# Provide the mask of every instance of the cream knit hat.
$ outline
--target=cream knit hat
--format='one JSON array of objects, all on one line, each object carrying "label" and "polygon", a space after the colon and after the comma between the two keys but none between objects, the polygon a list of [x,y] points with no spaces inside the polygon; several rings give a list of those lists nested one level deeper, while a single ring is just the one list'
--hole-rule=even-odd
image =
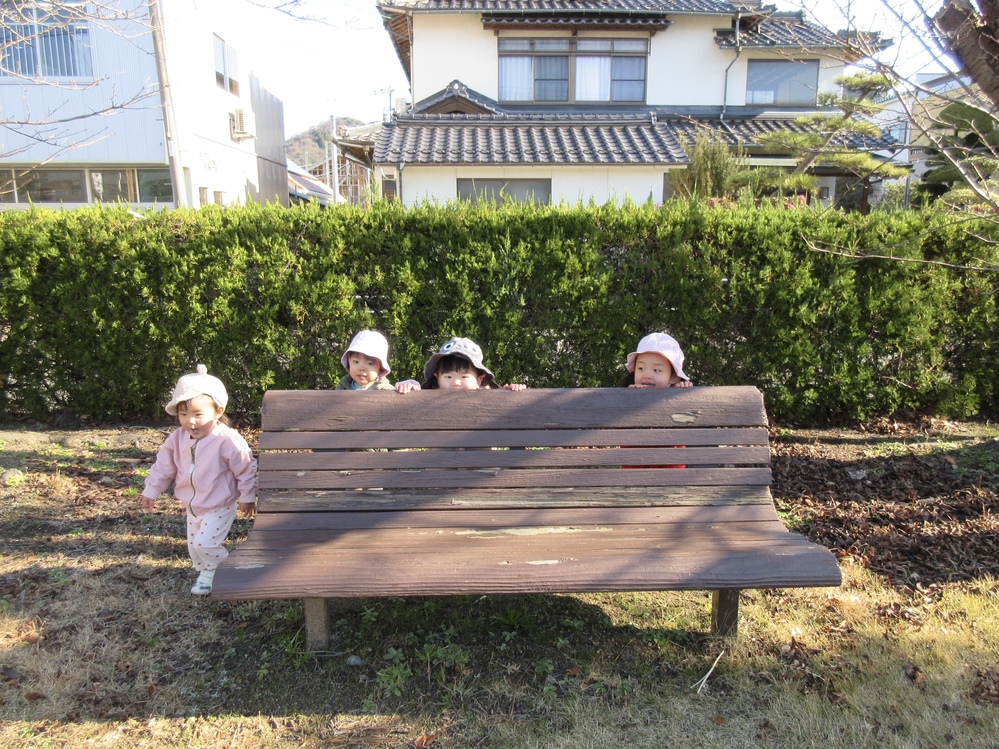
[{"label": "cream knit hat", "polygon": [[211,397],[217,407],[224,409],[228,401],[227,391],[223,383],[217,378],[208,374],[206,366],[198,363],[195,373],[187,374],[179,378],[173,392],[171,399],[165,407],[166,412],[173,416],[177,416],[177,405],[203,394]]}]

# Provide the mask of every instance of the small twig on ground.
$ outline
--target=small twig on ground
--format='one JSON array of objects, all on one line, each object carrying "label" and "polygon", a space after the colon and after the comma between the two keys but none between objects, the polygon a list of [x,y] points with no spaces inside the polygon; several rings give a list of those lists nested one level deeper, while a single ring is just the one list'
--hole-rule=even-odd
[{"label": "small twig on ground", "polygon": [[702,679],[697,682],[691,687],[692,689],[696,687],[696,693],[700,694],[706,685],[709,678],[715,669],[722,656],[723,656],[725,651],[723,649],[718,657],[717,657],[709,670]]}]

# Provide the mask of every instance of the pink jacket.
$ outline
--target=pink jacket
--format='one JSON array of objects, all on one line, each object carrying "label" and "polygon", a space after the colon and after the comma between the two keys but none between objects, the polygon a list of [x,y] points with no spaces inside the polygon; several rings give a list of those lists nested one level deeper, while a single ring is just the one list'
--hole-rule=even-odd
[{"label": "pink jacket", "polygon": [[247,442],[233,429],[218,422],[210,435],[199,440],[193,440],[185,429],[179,427],[166,440],[159,450],[155,463],[145,481],[142,496],[155,500],[174,481],[174,495],[186,505],[189,514],[197,516],[230,506],[237,501],[254,503],[257,484],[257,465]]}]

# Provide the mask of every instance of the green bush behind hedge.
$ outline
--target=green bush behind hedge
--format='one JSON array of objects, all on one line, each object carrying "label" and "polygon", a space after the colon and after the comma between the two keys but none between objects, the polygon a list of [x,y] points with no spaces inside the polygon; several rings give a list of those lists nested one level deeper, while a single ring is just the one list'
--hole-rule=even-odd
[{"label": "green bush behind hedge", "polygon": [[[0,415],[82,413],[104,420],[157,415],[177,376],[202,361],[230,389],[230,411],[254,415],[267,388],[329,388],[344,374],[338,359],[358,328],[376,328],[390,338],[392,379],[422,378],[422,363],[452,334],[476,339],[501,382],[521,381],[536,387],[614,386],[624,377],[623,358],[648,331],[668,330],[684,345],[688,372],[698,385],[751,384],[763,389],[771,416],[782,423],[843,423],[908,409],[959,417],[997,415],[997,273],[954,266],[999,267],[992,221],[961,222],[929,211],[859,215],[765,206],[754,208],[686,204],[562,207],[429,205],[405,209],[395,201],[365,209],[259,206],[152,212],[141,218],[121,208],[0,213]],[[891,255],[892,259],[848,257],[816,250]]]}]

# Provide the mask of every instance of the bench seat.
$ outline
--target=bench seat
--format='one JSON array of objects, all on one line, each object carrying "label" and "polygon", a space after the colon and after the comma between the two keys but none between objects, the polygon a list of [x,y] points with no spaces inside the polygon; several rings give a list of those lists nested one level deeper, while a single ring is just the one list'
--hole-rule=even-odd
[{"label": "bench seat", "polygon": [[543,389],[523,391],[423,392],[272,391],[265,394],[259,450],[259,510],[251,534],[217,570],[212,596],[224,599],[305,598],[308,645],[320,649],[329,641],[325,599],[354,597],[672,590],[714,590],[712,629],[725,635],[736,632],[739,589],[840,585],[841,576],[831,552],[787,530],[778,517],[771,497],[767,424],[761,393],[750,387],[700,387],[687,389]]}]

